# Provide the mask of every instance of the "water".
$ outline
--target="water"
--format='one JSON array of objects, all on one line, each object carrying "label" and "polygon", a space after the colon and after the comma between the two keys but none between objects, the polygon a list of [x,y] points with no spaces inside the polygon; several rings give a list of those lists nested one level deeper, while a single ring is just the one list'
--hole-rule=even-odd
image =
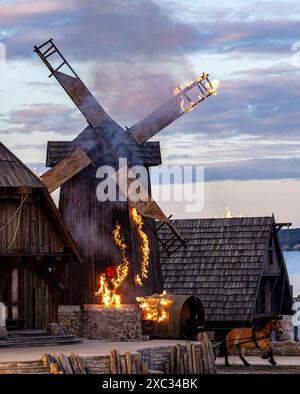
[{"label": "water", "polygon": [[284,256],[289,276],[291,286],[292,284],[293,286],[293,290],[294,296],[297,296],[300,292],[300,251],[291,251],[287,252],[284,252]]}]

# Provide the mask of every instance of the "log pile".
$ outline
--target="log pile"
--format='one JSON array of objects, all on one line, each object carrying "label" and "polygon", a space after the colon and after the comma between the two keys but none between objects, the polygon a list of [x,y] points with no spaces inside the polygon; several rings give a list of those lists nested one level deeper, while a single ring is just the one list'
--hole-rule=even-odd
[{"label": "log pile", "polygon": [[51,374],[85,374],[87,373],[81,362],[80,357],[76,354],[72,353],[68,356],[62,353],[58,354],[56,353],[52,354],[53,355],[44,353],[42,357],[42,361],[43,365],[49,367]]},{"label": "log pile", "polygon": [[133,354],[132,356],[130,352],[126,352],[125,355],[121,355],[118,350],[114,349],[110,352],[109,360],[111,374],[148,374],[149,372],[147,363],[141,360],[139,354]]},{"label": "log pile", "polygon": [[164,374],[213,374],[216,372],[215,361],[215,357],[211,342],[209,341],[207,336],[205,333],[201,333],[199,338],[200,342],[200,349],[195,347],[195,344],[191,344],[190,342],[187,342],[183,350],[181,345],[176,345],[175,351],[170,353],[169,361],[165,363],[164,368]]}]

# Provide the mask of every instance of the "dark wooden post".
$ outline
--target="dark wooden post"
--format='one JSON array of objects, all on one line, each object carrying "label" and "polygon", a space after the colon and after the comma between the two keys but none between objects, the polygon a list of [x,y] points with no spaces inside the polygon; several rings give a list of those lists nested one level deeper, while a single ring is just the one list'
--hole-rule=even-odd
[{"label": "dark wooden post", "polygon": [[60,261],[58,261],[55,267],[54,271],[51,276],[51,286],[49,286],[50,296],[51,300],[50,309],[50,323],[58,323],[58,296],[59,282],[66,265],[66,262]]},{"label": "dark wooden post", "polygon": [[0,302],[4,301],[3,300],[5,287],[13,269],[13,268],[17,267],[13,264],[10,265],[6,264],[1,264],[0,262]]}]

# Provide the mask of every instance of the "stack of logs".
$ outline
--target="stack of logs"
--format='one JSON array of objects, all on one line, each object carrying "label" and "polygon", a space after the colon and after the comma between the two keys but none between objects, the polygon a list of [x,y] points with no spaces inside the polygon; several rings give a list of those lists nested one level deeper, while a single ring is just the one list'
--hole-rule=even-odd
[{"label": "stack of logs", "polygon": [[125,355],[120,355],[119,350],[113,349],[110,353],[109,359],[110,369],[111,374],[148,374],[149,372],[147,363],[141,360],[138,354],[131,355],[131,352],[126,352]]},{"label": "stack of logs", "polygon": [[164,365],[164,374],[213,374],[216,372],[215,361],[215,357],[213,349],[210,341],[205,333],[201,333],[200,343],[197,349],[194,344],[187,342],[185,348],[181,349],[180,345],[176,345],[175,351],[170,353],[170,358],[168,362]]},{"label": "stack of logs", "polygon": [[62,353],[58,354],[54,353],[53,355],[44,353],[42,357],[42,361],[43,365],[49,367],[51,374],[85,374],[87,373],[81,362],[80,357],[76,354],[72,353],[68,356]]}]

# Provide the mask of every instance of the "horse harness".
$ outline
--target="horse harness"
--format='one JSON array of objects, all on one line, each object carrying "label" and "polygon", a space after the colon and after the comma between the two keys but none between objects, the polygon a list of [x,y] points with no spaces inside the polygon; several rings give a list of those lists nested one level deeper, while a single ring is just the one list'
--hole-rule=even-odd
[{"label": "horse harness", "polygon": [[260,331],[265,333],[267,334],[261,337],[257,337],[256,335],[256,331],[253,327],[252,329],[252,336],[250,337],[240,338],[240,340],[249,339],[248,341],[244,341],[239,345],[242,345],[246,343],[254,342],[257,349],[261,348],[260,347],[258,343],[258,341],[263,340],[261,339],[266,339],[271,337],[271,334],[264,330]]}]

